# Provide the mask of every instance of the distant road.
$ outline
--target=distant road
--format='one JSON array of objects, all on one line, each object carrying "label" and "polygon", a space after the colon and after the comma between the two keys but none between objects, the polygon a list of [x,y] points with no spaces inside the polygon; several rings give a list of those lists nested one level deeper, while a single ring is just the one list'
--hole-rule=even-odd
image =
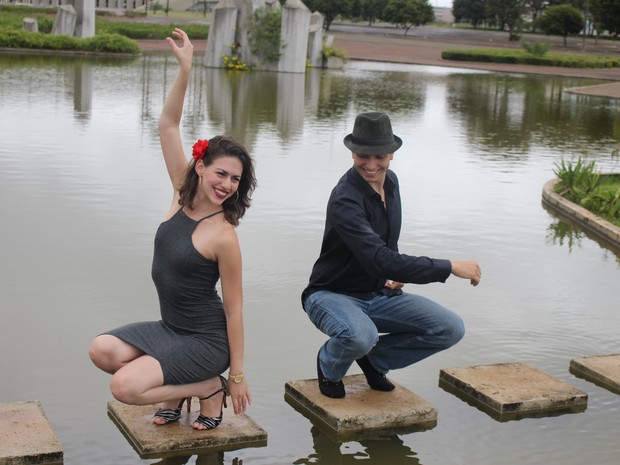
[{"label": "distant road", "polygon": [[[377,61],[486,70],[501,72],[568,76],[615,81],[620,81],[620,69],[587,69],[480,63],[446,61],[441,58],[442,51],[451,48],[477,48],[481,47],[522,48],[520,42],[508,42],[508,32],[444,27],[425,26],[411,29],[405,37],[404,30],[387,25],[369,26],[361,24],[350,24],[334,23],[326,34],[334,36],[334,46],[343,50],[348,59],[356,60]],[[562,44],[562,38],[529,34],[524,39],[529,42],[553,42],[553,50],[574,53],[582,53],[582,38],[570,38],[566,49]],[[618,55],[620,51],[620,42],[608,40],[597,42],[593,39],[587,39],[586,54]],[[169,50],[166,42],[162,40],[138,40],[138,44],[145,51]],[[205,53],[206,41],[193,41],[196,53]],[[177,19],[158,18],[158,22],[184,22]]]}]

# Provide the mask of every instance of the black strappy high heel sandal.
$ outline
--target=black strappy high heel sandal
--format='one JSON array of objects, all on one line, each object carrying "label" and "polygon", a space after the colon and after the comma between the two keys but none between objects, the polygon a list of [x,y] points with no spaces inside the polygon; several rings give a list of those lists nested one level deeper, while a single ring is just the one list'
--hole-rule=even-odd
[{"label": "black strappy high heel sandal", "polygon": [[189,414],[191,407],[191,398],[183,398],[180,402],[177,408],[168,409],[170,408],[159,408],[154,415],[154,418],[158,417],[164,419],[164,423],[161,424],[157,423],[153,423],[159,426],[161,426],[175,422],[179,420],[181,416],[181,411],[184,403],[187,401],[187,411]]},{"label": "black strappy high heel sandal", "polygon": [[[205,400],[215,396],[216,395],[221,392],[223,393],[222,405],[221,406],[220,417],[207,417],[200,414],[197,418],[194,423],[197,423],[205,427],[205,430],[213,429],[220,425],[222,421],[223,415],[223,408],[227,407],[226,399],[227,393],[227,387],[226,380],[221,375],[219,376],[221,383],[221,388],[216,391],[208,396],[199,398],[199,400]],[[193,429],[199,429],[198,427]]]}]

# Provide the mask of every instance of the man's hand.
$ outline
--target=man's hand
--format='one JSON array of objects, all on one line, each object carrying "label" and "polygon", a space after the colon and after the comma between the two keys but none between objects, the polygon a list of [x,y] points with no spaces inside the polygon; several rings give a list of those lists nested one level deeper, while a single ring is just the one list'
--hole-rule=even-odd
[{"label": "man's hand", "polygon": [[476,286],[480,283],[481,277],[481,268],[476,260],[451,260],[452,268],[451,273],[456,276],[462,278],[469,279],[472,286]]},{"label": "man's hand", "polygon": [[384,287],[388,288],[392,290],[399,289],[404,287],[404,284],[402,283],[391,280],[386,280]]}]

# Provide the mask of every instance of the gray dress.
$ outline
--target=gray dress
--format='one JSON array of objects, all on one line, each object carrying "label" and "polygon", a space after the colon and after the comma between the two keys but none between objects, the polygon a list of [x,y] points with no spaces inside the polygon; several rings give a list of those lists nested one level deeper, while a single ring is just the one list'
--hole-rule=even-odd
[{"label": "gray dress", "polygon": [[161,320],[128,324],[105,333],[115,336],[139,349],[159,361],[164,375],[164,384],[187,384],[202,381],[218,375],[229,367],[229,351],[226,322],[223,305],[215,287],[220,275],[217,262],[205,258],[197,251],[192,242],[192,233],[200,221],[223,212],[218,212],[196,221],[188,217],[181,208],[171,218],[160,225],[155,236],[152,276],[159,296]]}]

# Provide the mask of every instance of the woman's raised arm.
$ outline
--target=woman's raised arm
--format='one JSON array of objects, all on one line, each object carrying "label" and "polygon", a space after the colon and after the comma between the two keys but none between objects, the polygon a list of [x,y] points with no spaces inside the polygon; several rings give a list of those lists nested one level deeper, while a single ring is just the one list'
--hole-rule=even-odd
[{"label": "woman's raised arm", "polygon": [[179,63],[179,71],[167,94],[159,121],[160,141],[165,162],[175,193],[179,190],[182,184],[188,164],[188,160],[183,150],[180,132],[180,124],[185,96],[190,77],[193,55],[193,46],[184,30],[177,28],[172,33],[173,37],[181,42],[179,46],[172,37],[166,38]]}]

